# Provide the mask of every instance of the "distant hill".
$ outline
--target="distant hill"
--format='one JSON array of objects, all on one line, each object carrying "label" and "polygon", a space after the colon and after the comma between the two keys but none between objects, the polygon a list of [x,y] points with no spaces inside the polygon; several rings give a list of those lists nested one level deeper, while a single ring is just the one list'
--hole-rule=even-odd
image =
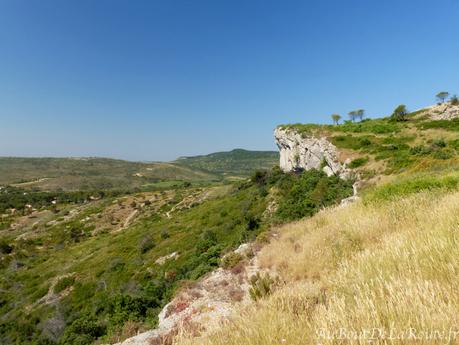
[{"label": "distant hill", "polygon": [[206,155],[187,157],[182,157],[173,162],[178,165],[220,174],[229,175],[237,175],[248,176],[254,171],[260,169],[270,169],[279,162],[279,153],[276,151],[252,151],[241,149],[235,149],[228,152],[219,152]]},{"label": "distant hill", "polygon": [[140,187],[162,181],[167,180],[200,181],[218,180],[219,176],[206,172],[194,170],[188,167],[167,163],[145,163],[103,158],[32,158],[0,157],[0,185],[14,185],[25,188],[38,188],[42,190],[68,190],[109,189],[126,189]]},{"label": "distant hill", "polygon": [[220,152],[207,155],[181,158],[173,162],[162,162],[146,163],[104,158],[38,158],[0,157],[0,185],[11,185],[23,188],[34,188],[42,190],[62,190],[66,191],[108,189],[130,189],[148,186],[161,185],[165,181],[176,181],[205,182],[221,180],[226,177],[245,177],[257,169],[269,169],[278,163],[278,153],[270,151],[250,151],[237,149],[229,152]]}]

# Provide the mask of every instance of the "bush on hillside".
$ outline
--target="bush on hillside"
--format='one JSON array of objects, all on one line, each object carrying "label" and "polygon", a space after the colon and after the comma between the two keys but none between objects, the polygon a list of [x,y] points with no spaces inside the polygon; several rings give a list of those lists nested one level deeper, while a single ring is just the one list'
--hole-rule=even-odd
[{"label": "bush on hillside", "polygon": [[352,195],[353,191],[352,186],[353,182],[349,180],[343,180],[336,176],[328,177],[325,173],[315,170],[305,171],[298,175],[287,175],[278,182],[281,198],[276,214],[281,221],[285,221],[296,220],[304,217],[313,215],[322,208],[328,206],[338,203],[341,200]]},{"label": "bush on hillside", "polygon": [[61,339],[59,343],[62,344],[76,344],[81,345],[92,344],[94,340],[95,340],[106,332],[106,327],[99,321],[92,317],[88,315],[84,315],[74,321],[71,325],[66,328],[64,335]]},{"label": "bush on hillside", "polygon": [[54,287],[53,291],[57,294],[66,289],[74,284],[75,280],[76,279],[72,276],[68,277],[66,277],[59,279],[59,280]]},{"label": "bush on hillside", "polygon": [[421,156],[424,155],[428,155],[432,153],[432,148],[428,146],[422,145],[418,145],[413,147],[410,149],[410,154],[413,155]]},{"label": "bush on hillside", "polygon": [[231,269],[233,268],[243,260],[243,256],[241,254],[233,252],[231,252],[224,256],[222,260],[221,265],[224,269]]},{"label": "bush on hillside", "polygon": [[161,233],[160,235],[162,239],[166,239],[170,237],[170,235],[167,229],[163,229],[162,228]]},{"label": "bush on hillside", "polygon": [[455,156],[455,152],[453,149],[449,148],[443,148],[436,150],[433,155],[434,158],[438,159],[442,159],[444,160],[449,159]]},{"label": "bush on hillside", "polygon": [[367,157],[360,157],[362,158],[357,158],[351,161],[350,165],[349,163],[349,168],[354,169],[364,165],[369,161],[369,158]]},{"label": "bush on hillside", "polygon": [[407,109],[405,105],[401,104],[395,109],[391,117],[393,120],[398,121],[406,121],[406,116],[407,118],[408,113]]},{"label": "bush on hillside", "polygon": [[155,243],[151,235],[147,234],[140,240],[139,245],[139,250],[141,254],[143,254],[155,247]]},{"label": "bush on hillside", "polygon": [[1,240],[0,241],[0,254],[10,254],[13,250],[13,246],[9,244],[3,239]]}]

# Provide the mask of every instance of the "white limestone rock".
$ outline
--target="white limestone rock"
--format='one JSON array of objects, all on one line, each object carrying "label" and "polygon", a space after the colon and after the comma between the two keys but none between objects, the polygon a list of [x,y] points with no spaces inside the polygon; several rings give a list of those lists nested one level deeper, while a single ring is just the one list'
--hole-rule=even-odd
[{"label": "white limestone rock", "polygon": [[274,133],[276,143],[280,151],[280,168],[285,172],[291,172],[315,169],[319,170],[321,169],[329,176],[335,175],[347,180],[351,176],[351,170],[347,168],[347,164],[343,164],[339,161],[336,147],[325,138],[323,137],[318,138],[314,136],[308,136],[304,137],[293,129],[278,127]]},{"label": "white limestone rock", "polygon": [[433,120],[449,120],[457,118],[459,118],[459,105],[453,105],[449,102],[445,102],[440,104],[432,106],[428,110],[429,117]]}]

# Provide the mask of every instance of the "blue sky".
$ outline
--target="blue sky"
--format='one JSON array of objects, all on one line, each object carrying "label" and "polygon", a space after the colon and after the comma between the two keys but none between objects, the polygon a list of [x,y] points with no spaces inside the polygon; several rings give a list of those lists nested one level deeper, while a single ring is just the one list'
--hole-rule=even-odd
[{"label": "blue sky", "polygon": [[349,0],[345,1],[167,0],[161,1],[121,0],[0,0],[0,156],[100,156],[139,160],[171,160],[179,156],[201,154],[236,148],[259,149],[275,149],[271,132],[277,124],[295,122],[330,122],[330,113],[345,113],[356,108],[364,108],[371,117],[389,114],[396,105],[403,103],[413,110],[434,103],[437,91],[444,90],[459,94],[459,2],[455,0]]}]

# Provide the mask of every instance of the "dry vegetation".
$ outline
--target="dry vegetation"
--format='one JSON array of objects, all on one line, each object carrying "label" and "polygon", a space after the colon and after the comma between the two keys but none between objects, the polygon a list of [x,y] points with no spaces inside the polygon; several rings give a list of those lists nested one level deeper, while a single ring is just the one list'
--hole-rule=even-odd
[{"label": "dry vegetation", "polygon": [[[459,322],[459,295],[457,291],[459,280],[459,192],[441,193],[430,191],[407,196],[390,201],[383,199],[376,201],[358,203],[346,208],[328,209],[308,220],[290,224],[281,229],[281,237],[264,248],[260,254],[260,262],[264,267],[275,269],[285,283],[271,295],[253,304],[232,320],[204,338],[192,339],[183,334],[175,340],[177,344],[222,345],[311,344],[459,344],[458,326]],[[389,335],[398,339],[388,339]]]}]

